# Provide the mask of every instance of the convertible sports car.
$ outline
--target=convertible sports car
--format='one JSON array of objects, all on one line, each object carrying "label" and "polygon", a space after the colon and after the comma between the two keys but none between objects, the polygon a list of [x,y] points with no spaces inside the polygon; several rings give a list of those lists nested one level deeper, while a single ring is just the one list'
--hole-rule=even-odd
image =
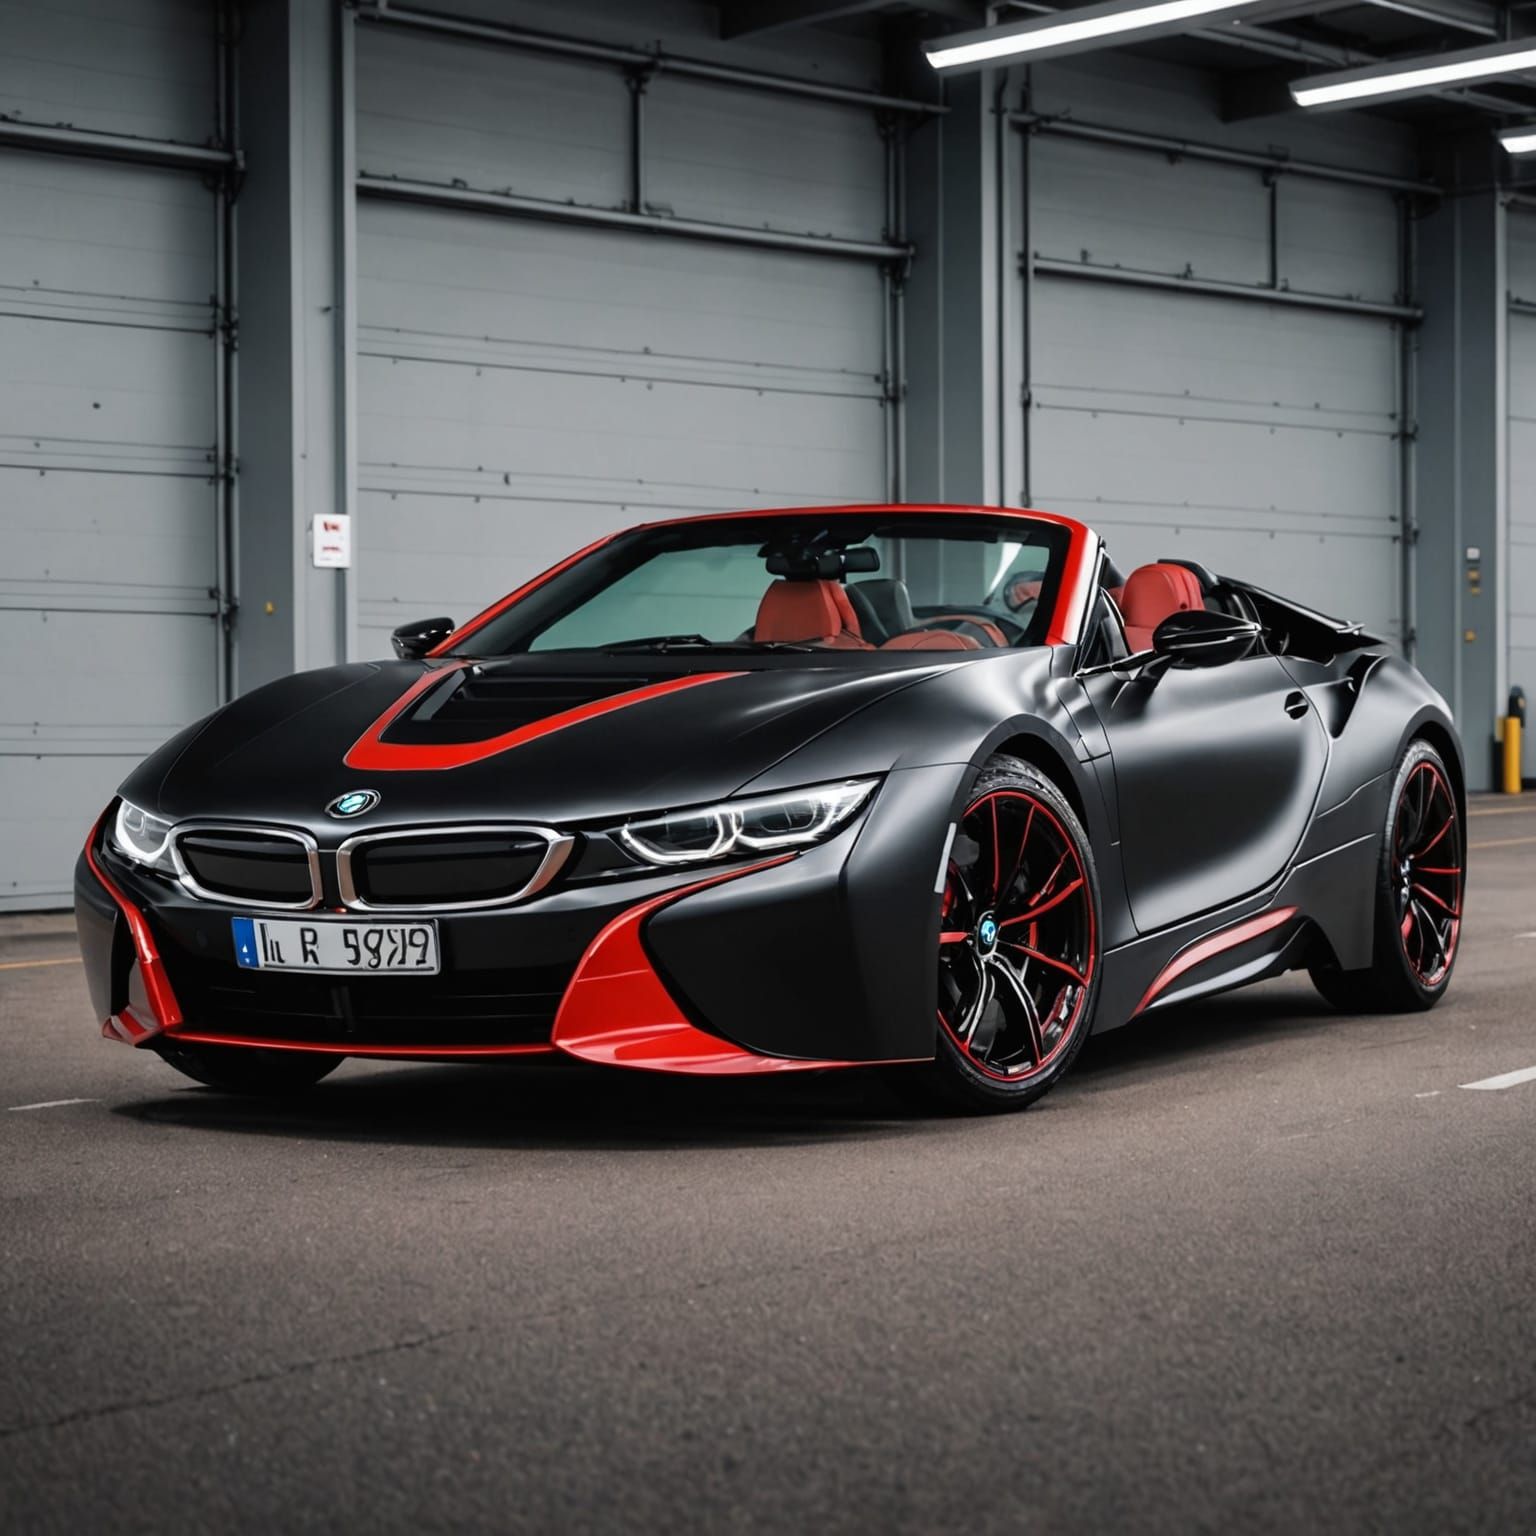
[{"label": "convertible sports car", "polygon": [[1443,700],[1380,640],[1246,583],[1175,559],[1120,572],[1090,528],[1044,512],[944,506],[857,506],[702,516],[642,525],[585,548],[463,625],[434,619],[396,631],[398,660],[337,666],[268,684],[186,729],[134,771],[92,831],[76,871],[77,918],[94,1004],[107,1036],[153,1051],[196,1080],[232,1091],[290,1091],[317,1081],[347,1056],[453,1060],[557,1054],[620,1067],[712,1075],[900,1063],[902,1078],[961,1108],[1021,1108],[1061,1079],[1087,1036],[1182,1000],[1306,966],[1325,998],[1344,1010],[1428,1008],[1445,993],[1457,953],[1464,878],[1464,775],[1456,732]]}]

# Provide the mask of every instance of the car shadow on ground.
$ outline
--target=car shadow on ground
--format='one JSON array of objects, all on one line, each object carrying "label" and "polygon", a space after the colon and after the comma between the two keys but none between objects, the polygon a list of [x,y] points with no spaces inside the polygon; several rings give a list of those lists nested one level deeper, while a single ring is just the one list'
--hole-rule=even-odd
[{"label": "car shadow on ground", "polygon": [[[219,1132],[418,1145],[622,1149],[806,1145],[962,1133],[969,1120],[914,1101],[880,1071],[841,1071],[740,1079],[689,1079],[552,1062],[536,1064],[349,1067],[305,1093],[278,1099],[247,1098],[189,1085],[115,1108],[124,1117]],[[1340,1022],[1307,988],[1267,987],[1174,1008],[1089,1041],[1062,1090],[1043,1099],[1030,1120],[1070,1109],[1074,1089],[1089,1092],[1129,1079],[1175,1074],[1193,1065],[1305,1039]]]},{"label": "car shadow on ground", "polygon": [[1089,1038],[1069,1078],[1085,1086],[1137,1074],[1148,1076],[1179,1072],[1192,1064],[1292,1043],[1299,1047],[1320,1034],[1336,1029],[1347,1020],[1323,1001],[1303,975],[1173,1006],[1134,1020],[1117,1029]]},{"label": "car shadow on ground", "polygon": [[896,1137],[916,1133],[923,1125],[874,1072],[845,1071],[756,1079],[683,1079],[648,1073],[627,1073],[563,1063],[533,1065],[405,1065],[357,1070],[349,1067],[305,1093],[282,1098],[248,1098],[190,1086],[160,1096],[117,1106],[115,1113],[149,1122],[244,1134],[310,1137],[414,1145],[613,1150],[811,1144]]}]

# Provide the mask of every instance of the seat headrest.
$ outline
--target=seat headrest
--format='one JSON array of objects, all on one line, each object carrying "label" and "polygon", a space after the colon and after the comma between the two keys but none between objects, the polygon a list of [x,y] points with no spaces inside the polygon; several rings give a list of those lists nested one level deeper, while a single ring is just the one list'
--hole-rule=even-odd
[{"label": "seat headrest", "polygon": [[1172,613],[1204,608],[1203,591],[1195,575],[1183,567],[1165,563],[1155,563],[1138,567],[1129,575],[1122,590],[1120,606],[1126,625],[1153,628]]},{"label": "seat headrest", "polygon": [[871,631],[869,637],[880,643],[893,636],[916,627],[919,622],[914,614],[908,589],[904,581],[896,578],[882,578],[854,583],[846,590],[855,609],[865,621],[865,628]]},{"label": "seat headrest", "polygon": [[846,634],[856,639],[860,633],[858,620],[842,586],[836,581],[778,579],[769,586],[761,600],[753,633],[754,641],[792,643],[831,642]]}]

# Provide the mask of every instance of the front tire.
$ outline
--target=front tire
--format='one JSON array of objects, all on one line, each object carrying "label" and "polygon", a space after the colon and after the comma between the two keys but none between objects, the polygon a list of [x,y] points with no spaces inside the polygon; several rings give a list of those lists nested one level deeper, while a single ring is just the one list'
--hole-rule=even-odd
[{"label": "front tire", "polygon": [[1081,823],[1061,791],[1030,763],[997,755],[980,772],[956,831],[945,879],[939,937],[938,1039],[935,1062],[921,1071],[929,1093],[950,1108],[977,1113],[1020,1110],[1040,1098],[1068,1072],[1090,1030],[1099,983],[1099,890],[1092,850]]},{"label": "front tire", "polygon": [[234,1094],[258,1096],[286,1096],[310,1088],[340,1065],[342,1058],[303,1052],[267,1050],[261,1048],[180,1044],[167,1041],[157,1047],[162,1058],[179,1072],[203,1085]]},{"label": "front tire", "polygon": [[1459,804],[1444,760],[1425,741],[1411,743],[1394,779],[1373,893],[1374,931],[1372,964],[1352,972],[1333,967],[1313,967],[1309,973],[1320,994],[1335,1008],[1349,1013],[1388,1013],[1422,1011],[1434,1006],[1447,991],[1458,948],[1464,898],[1465,848]]}]

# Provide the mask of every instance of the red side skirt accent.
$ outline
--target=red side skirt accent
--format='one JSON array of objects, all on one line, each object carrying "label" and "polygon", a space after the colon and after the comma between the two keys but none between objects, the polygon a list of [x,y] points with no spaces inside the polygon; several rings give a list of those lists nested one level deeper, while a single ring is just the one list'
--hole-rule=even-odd
[{"label": "red side skirt accent", "polygon": [[557,1014],[552,1037],[554,1047],[587,1061],[628,1068],[688,1074],[738,1075],[855,1065],[847,1062],[777,1058],[752,1053],[694,1027],[671,996],[646,955],[640,938],[644,921],[659,908],[697,890],[786,862],[788,855],[708,878],[634,906],[610,921],[586,949]]},{"label": "red side skirt accent", "polygon": [[1294,907],[1285,907],[1260,914],[1199,940],[1185,948],[1169,962],[1151,983],[1132,1016],[1141,1013],[1178,978],[1217,954],[1246,942],[1283,924],[1295,915],[1298,909]]},{"label": "red side skirt accent", "polygon": [[103,1022],[103,1037],[138,1045],[164,1030],[172,1029],[183,1021],[183,1015],[171,986],[151,930],[143,914],[104,870],[95,853],[95,846],[105,818],[105,813],[92,829],[84,850],[88,865],[99,882],[122,912],[134,946],[153,1020],[145,1021],[129,1006]]},{"label": "red side skirt accent", "polygon": [[717,672],[678,677],[594,701],[482,741],[442,744],[403,744],[382,742],[383,733],[421,694],[442,680],[453,668],[428,670],[368,729],[345,755],[346,766],[358,771],[437,770],[452,769],[475,763],[527,744],[549,734],[634,705],[686,689],[743,675],[738,672]]}]

